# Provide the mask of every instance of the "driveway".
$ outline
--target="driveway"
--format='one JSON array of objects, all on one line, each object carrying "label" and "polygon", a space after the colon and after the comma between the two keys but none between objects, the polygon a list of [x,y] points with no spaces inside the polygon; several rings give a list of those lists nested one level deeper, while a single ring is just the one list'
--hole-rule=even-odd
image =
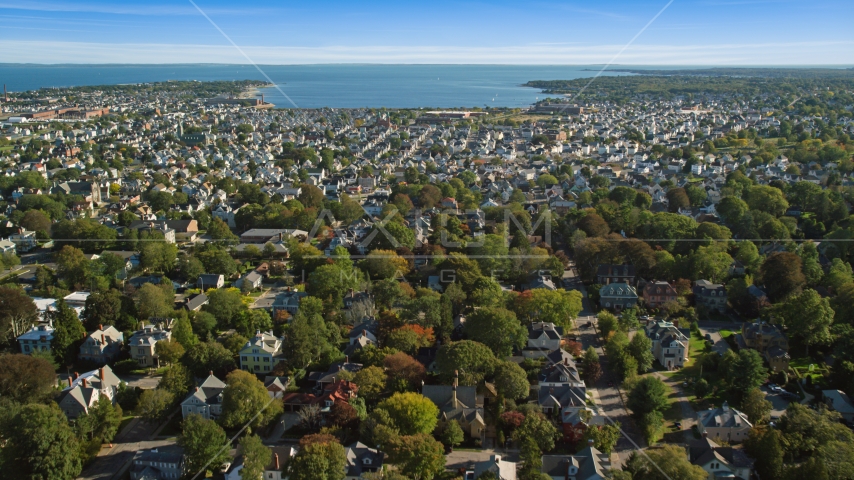
[{"label": "driveway", "polygon": [[704,326],[700,325],[700,331],[705,339],[708,334],[713,344],[712,347],[712,351],[719,353],[721,355],[725,354],[730,348],[729,344],[721,337],[720,330],[724,327],[710,326]]},{"label": "driveway", "polygon": [[[671,388],[680,408],[681,416],[680,422],[685,441],[689,443],[694,440],[693,434],[691,430],[692,426],[696,423],[696,414],[685,394],[684,386],[680,382],[667,377],[659,372],[652,373]],[[665,420],[666,432],[672,431],[670,422]]]}]

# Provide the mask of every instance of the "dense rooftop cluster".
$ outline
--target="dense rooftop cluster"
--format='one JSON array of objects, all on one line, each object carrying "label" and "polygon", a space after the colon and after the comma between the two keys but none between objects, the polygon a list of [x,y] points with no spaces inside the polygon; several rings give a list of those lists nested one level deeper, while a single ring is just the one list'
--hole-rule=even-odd
[{"label": "dense rooftop cluster", "polygon": [[[852,85],[848,82],[754,82],[755,94],[734,93],[726,79],[715,78],[720,88],[702,94],[682,92],[678,78],[668,93],[619,81],[611,95],[550,99],[524,110],[279,109],[254,97],[254,82],[171,82],[136,86],[94,87],[13,94],[0,135],[2,214],[0,310],[0,411],[0,469],[25,478],[72,478],[98,468],[100,443],[124,442],[122,415],[141,417],[154,430],[175,431],[167,448],[143,449],[124,463],[130,478],[176,478],[206,469],[226,478],[316,478],[321,464],[327,478],[523,478],[656,478],[657,466],[681,477],[794,478],[808,471],[829,478],[851,478],[851,451],[854,383],[854,275],[852,271]],[[446,471],[446,453],[461,445],[494,453]],[[647,451],[639,456],[621,439],[621,428]],[[231,451],[227,439],[247,424],[252,428]],[[665,426],[679,419],[676,433]]]}]

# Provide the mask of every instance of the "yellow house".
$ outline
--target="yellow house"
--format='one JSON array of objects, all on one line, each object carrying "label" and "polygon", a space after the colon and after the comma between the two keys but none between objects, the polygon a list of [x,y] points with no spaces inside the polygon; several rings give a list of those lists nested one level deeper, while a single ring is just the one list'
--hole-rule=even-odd
[{"label": "yellow house", "polygon": [[262,373],[266,374],[272,371],[276,364],[285,360],[281,350],[282,346],[282,340],[271,333],[273,332],[259,332],[240,350],[240,365],[243,370],[257,374]]}]

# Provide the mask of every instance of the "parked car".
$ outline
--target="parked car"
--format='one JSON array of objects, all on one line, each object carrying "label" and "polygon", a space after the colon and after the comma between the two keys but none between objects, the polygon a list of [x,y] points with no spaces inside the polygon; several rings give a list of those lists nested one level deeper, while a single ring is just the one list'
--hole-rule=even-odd
[{"label": "parked car", "polygon": [[710,334],[708,333],[706,334],[705,334],[704,338],[709,341],[712,341],[712,338]]}]

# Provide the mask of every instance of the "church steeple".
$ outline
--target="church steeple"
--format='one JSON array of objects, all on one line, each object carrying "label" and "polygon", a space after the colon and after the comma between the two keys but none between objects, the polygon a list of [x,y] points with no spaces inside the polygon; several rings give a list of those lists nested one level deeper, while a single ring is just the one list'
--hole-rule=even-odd
[{"label": "church steeple", "polygon": [[179,139],[184,136],[183,127],[183,122],[180,122],[179,120],[178,131],[178,135]]}]

